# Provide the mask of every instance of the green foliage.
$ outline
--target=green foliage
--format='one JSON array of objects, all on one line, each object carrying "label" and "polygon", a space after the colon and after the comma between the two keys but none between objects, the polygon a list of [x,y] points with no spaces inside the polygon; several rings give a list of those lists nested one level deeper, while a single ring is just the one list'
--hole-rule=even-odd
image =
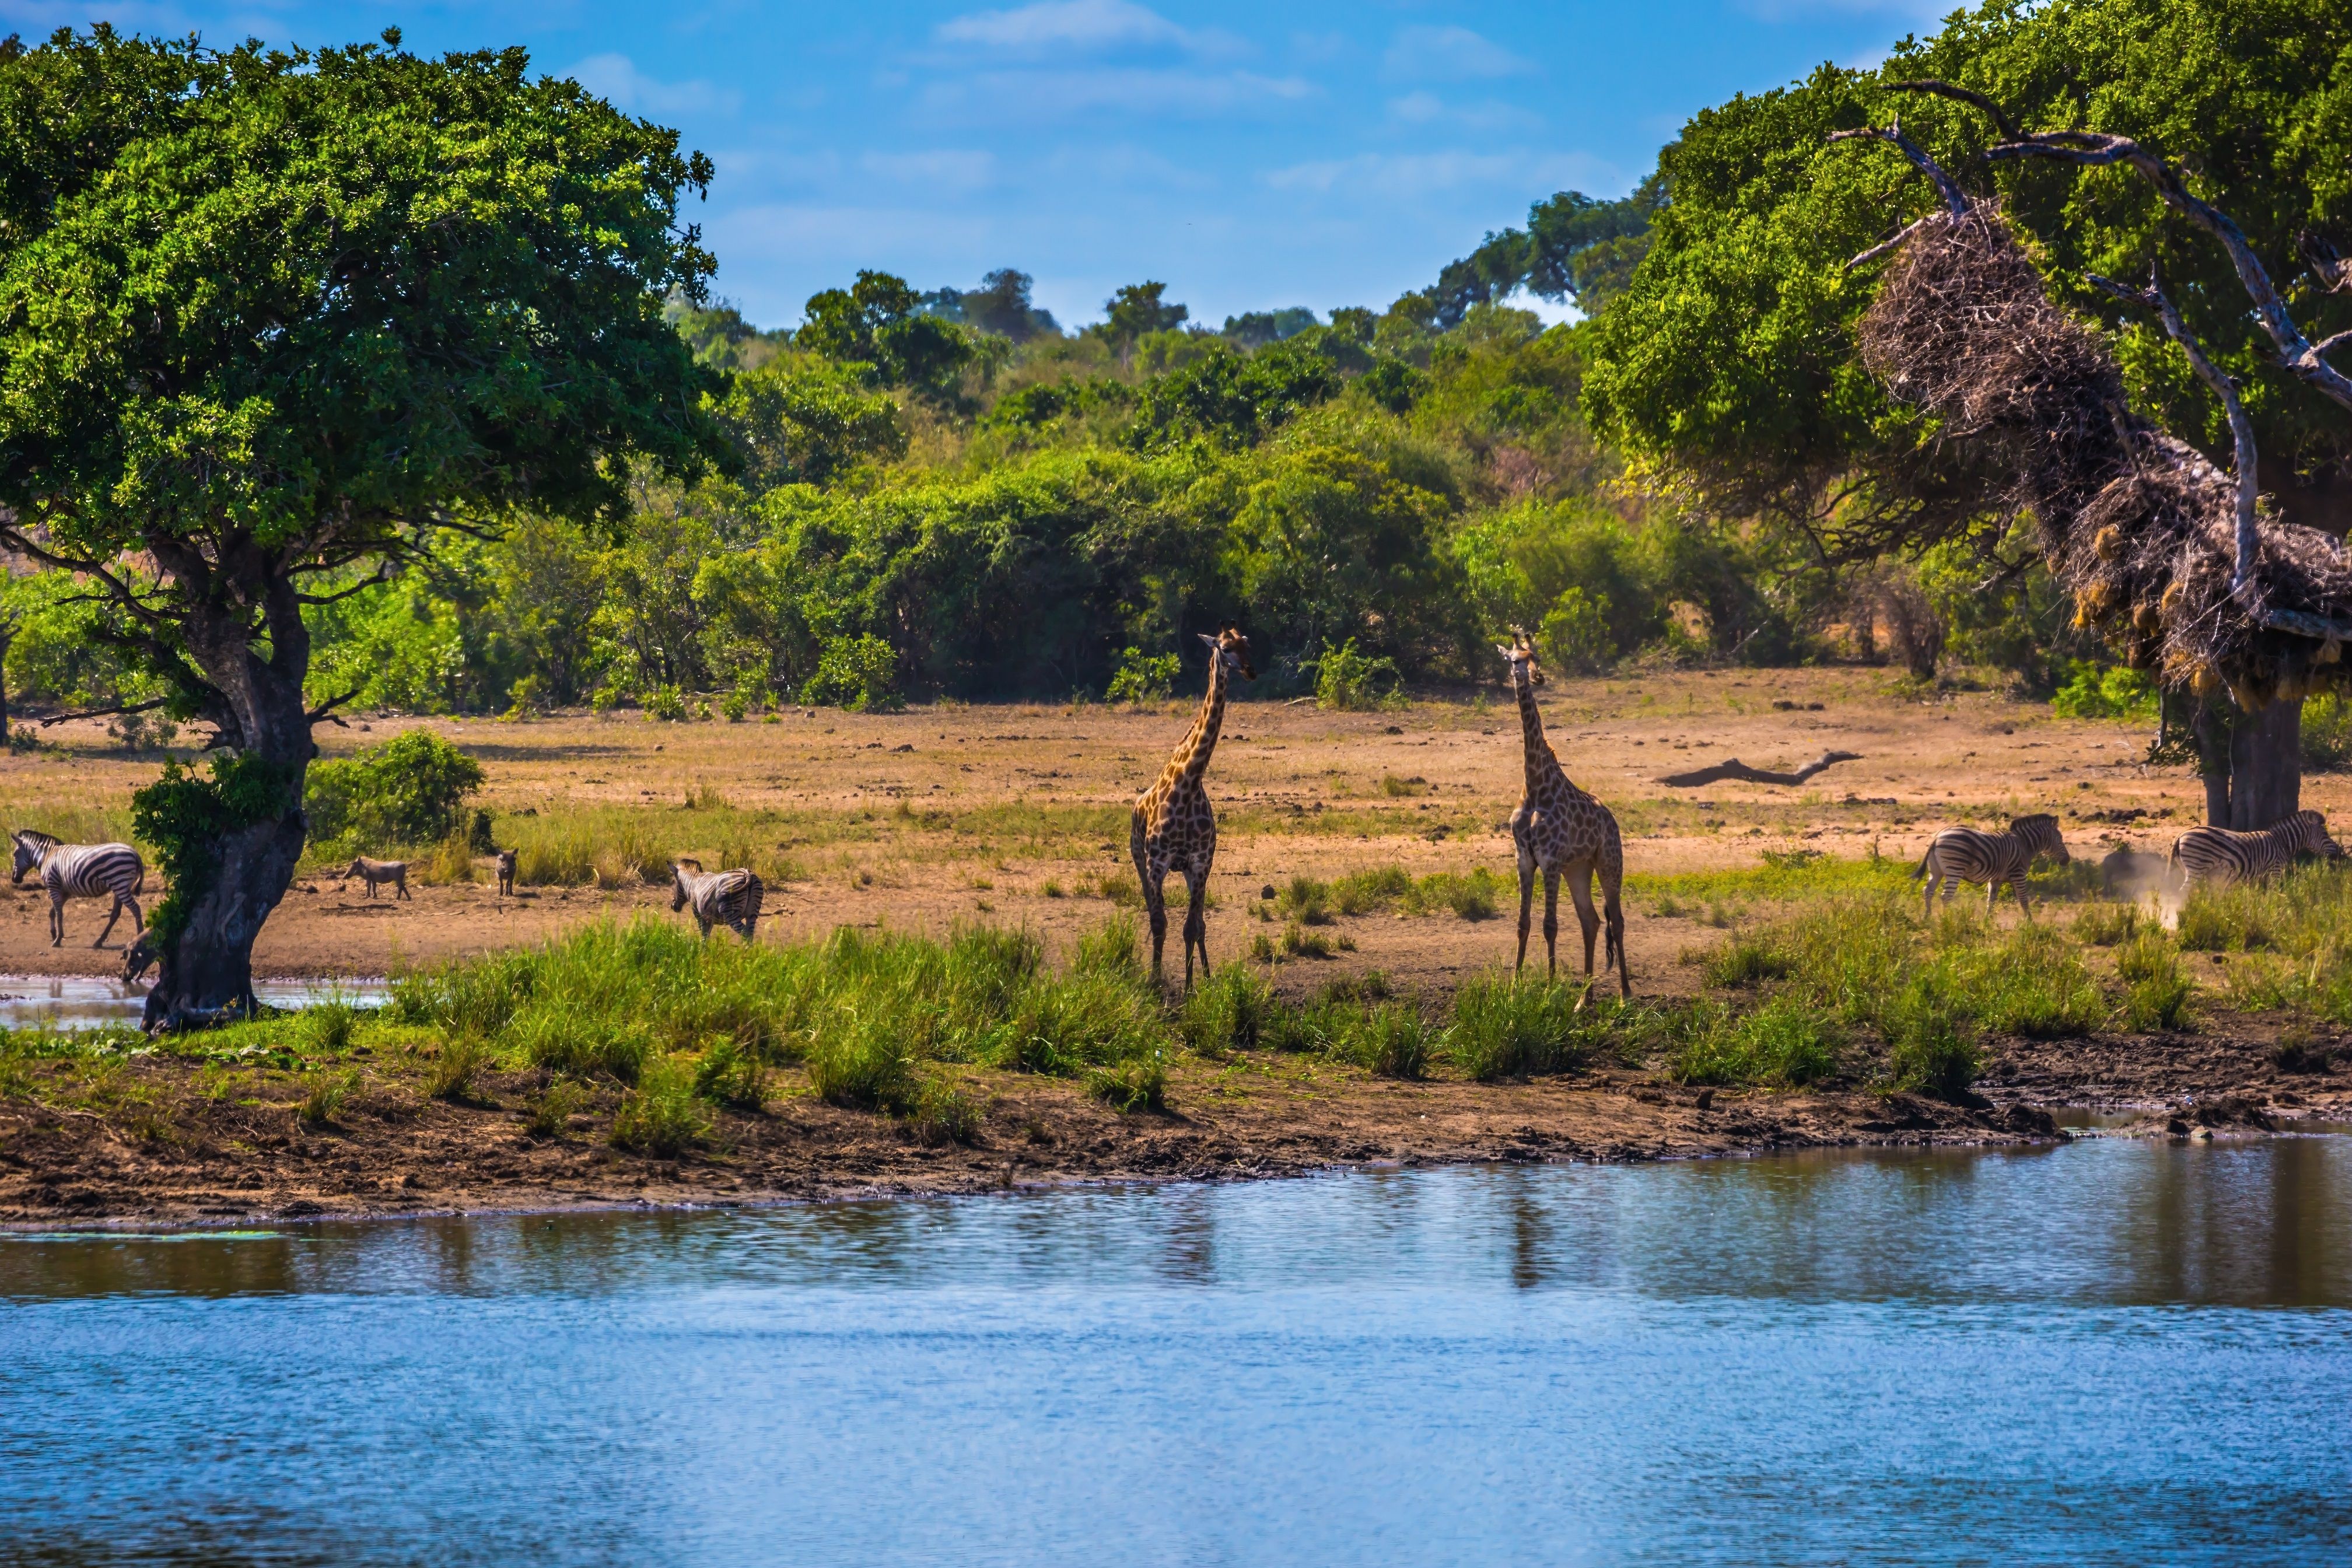
[{"label": "green foliage", "polygon": [[1190,318],[1188,307],[1164,302],[1165,284],[1159,281],[1147,281],[1139,284],[1122,286],[1105,305],[1107,320],[1094,331],[1116,347],[1128,347],[1148,334],[1173,331]]},{"label": "green foliage", "polygon": [[1179,669],[1179,659],[1175,654],[1144,655],[1139,647],[1127,647],[1105,693],[1108,700],[1140,704],[1161,701],[1171,696]]},{"label": "green foliage", "polygon": [[1580,985],[1505,975],[1480,975],[1465,981],[1457,991],[1445,1042],[1448,1057],[1463,1072],[1482,1082],[1576,1071],[1590,1063],[1599,1048],[1609,1012],[1605,1007],[1579,1011],[1584,994]]},{"label": "green foliage", "polygon": [[815,672],[802,689],[801,700],[809,704],[832,703],[852,711],[897,710],[904,705],[896,687],[897,655],[888,643],[872,635],[827,638]]},{"label": "green foliage", "polygon": [[2149,930],[2118,949],[2116,957],[2117,975],[2127,986],[2118,1016],[2123,1027],[2137,1032],[2180,1027],[2187,1021],[2193,987],[2181,972],[2178,949],[2158,931]]},{"label": "green foliage", "polygon": [[624,1094],[611,1127],[610,1140],[615,1146],[664,1158],[676,1158],[709,1136],[712,1125],[697,1097],[694,1068],[684,1061],[663,1059],[649,1063],[635,1086]]},{"label": "green foliage", "polygon": [[874,384],[903,386],[936,400],[952,398],[964,367],[975,354],[971,338],[961,328],[921,308],[923,300],[902,279],[887,273],[861,269],[850,289],[828,289],[812,297],[804,306],[804,324],[793,334],[795,346],[857,369]]},{"label": "green foliage", "polygon": [[1335,710],[1360,710],[1379,707],[1382,694],[1378,689],[1385,681],[1392,691],[1397,671],[1393,659],[1366,656],[1358,649],[1356,639],[1351,637],[1337,649],[1328,648],[1315,660],[1317,707]]},{"label": "green foliage", "polygon": [[2052,699],[2052,710],[2060,717],[2087,719],[2114,719],[2149,722],[2156,717],[2158,695],[2152,681],[2141,672],[2119,666],[2102,667],[2087,661],[2076,661],[2071,666],[2066,681]]},{"label": "green foliage", "polygon": [[1783,994],[1739,1014],[1718,1006],[1702,1005],[1681,1021],[1681,1038],[1669,1070],[1678,1080],[1688,1083],[1801,1087],[1832,1076],[1836,1069],[1841,1034],[1836,1017],[1818,1005]]},{"label": "green foliage", "polygon": [[694,1092],[703,1099],[729,1108],[757,1113],[765,1107],[768,1085],[768,1068],[756,1051],[747,1048],[732,1037],[722,1037],[707,1047],[694,1066]]},{"label": "green foliage", "polygon": [[2305,768],[2316,772],[2342,771],[2352,764],[2352,701],[2340,693],[2329,692],[2305,699],[2301,719],[2300,742]]},{"label": "green foliage", "polygon": [[480,788],[485,775],[479,764],[430,730],[415,729],[349,759],[314,763],[308,773],[305,801],[313,842],[366,851],[398,846],[424,846],[458,836],[466,823],[465,801]]},{"label": "green foliage", "polygon": [[133,831],[138,838],[154,849],[169,891],[148,913],[149,933],[159,949],[169,947],[184,929],[192,910],[215,884],[224,840],[251,826],[282,816],[296,807],[290,771],[255,752],[212,758],[209,780],[167,759],[160,779],[132,795]]}]

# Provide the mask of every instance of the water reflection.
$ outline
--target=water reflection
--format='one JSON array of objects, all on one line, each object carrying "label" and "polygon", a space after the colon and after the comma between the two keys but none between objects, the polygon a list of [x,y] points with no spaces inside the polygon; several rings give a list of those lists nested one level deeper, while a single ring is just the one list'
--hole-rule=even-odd
[{"label": "water reflection", "polygon": [[0,1239],[0,1563],[1322,1563],[2333,1560],[2352,1552],[2351,1139],[2185,1144],[2105,1139],[2025,1152],[1843,1153],[1622,1168],[1528,1167],[734,1212],[488,1217],[189,1237]]},{"label": "water reflection", "polygon": [[[143,1014],[147,989],[101,976],[0,976],[0,1028],[92,1028],[113,1025],[138,1025]],[[327,981],[314,980],[261,979],[253,984],[257,999],[265,1005],[293,1010],[336,999],[359,1007],[379,1007],[390,999],[386,982],[374,979]]]}]

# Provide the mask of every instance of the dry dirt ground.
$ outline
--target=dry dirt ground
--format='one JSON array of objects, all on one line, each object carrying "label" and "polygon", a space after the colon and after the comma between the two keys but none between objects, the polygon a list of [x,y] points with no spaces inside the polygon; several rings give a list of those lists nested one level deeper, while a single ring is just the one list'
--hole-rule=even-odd
[{"label": "dry dirt ground", "polygon": [[[1360,1162],[1674,1157],[1830,1142],[1986,1142],[2050,1135],[2042,1106],[2147,1106],[2145,1131],[2253,1127],[2281,1117],[2346,1114],[2352,1075],[2283,1078],[2248,1030],[2011,1047],[1997,1050],[1976,1109],[1874,1094],[1702,1093],[1619,1070],[1528,1085],[1400,1084],[1295,1058],[1181,1063],[1171,1075],[1168,1113],[1118,1117],[1065,1083],[982,1074],[973,1086],[989,1109],[976,1146],[924,1147],[899,1123],[816,1104],[783,1073],[772,1113],[723,1116],[711,1150],[683,1163],[620,1153],[590,1138],[596,1103],[571,1135],[530,1139],[523,1125],[536,1079],[486,1076],[475,1104],[452,1106],[388,1090],[361,1094],[331,1126],[307,1131],[292,1111],[295,1086],[199,1105],[171,1063],[137,1063],[174,1124],[157,1137],[80,1113],[0,1104],[0,1217],[190,1219],[643,1202],[743,1202],[879,1191],[962,1191],[1036,1181],[1263,1175]],[[1189,723],[1187,704],[1142,712],[1036,706],[925,706],[897,716],[789,712],[780,722],[652,724],[632,714],[530,721],[424,720],[484,763],[492,810],[551,817],[586,806],[677,811],[690,795],[756,813],[794,869],[772,894],[760,941],[795,942],[846,922],[940,931],[961,919],[1027,923],[1060,948],[1111,913],[1097,879],[1129,880],[1124,813]],[[2079,856],[2125,842],[2160,850],[2198,816],[2202,795],[2186,770],[2142,765],[2147,735],[1979,692],[1909,700],[1874,671],[1690,673],[1550,685],[1544,697],[1551,739],[1569,772],[1617,812],[1633,873],[1752,867],[1768,849],[1915,857],[1938,826],[2056,810]],[[1392,864],[1415,873],[1512,868],[1504,821],[1519,796],[1519,731],[1507,704],[1423,701],[1395,711],[1344,715],[1269,702],[1235,704],[1210,779],[1223,823],[1210,929],[1213,954],[1236,960],[1261,926],[1249,914],[1263,886]],[[309,874],[269,922],[257,952],[263,974],[362,977],[541,938],[582,921],[667,906],[665,889],[534,889],[503,900],[488,882],[419,888],[415,901],[394,903]],[[1286,990],[1378,966],[1401,986],[1436,992],[1512,956],[1508,900],[1498,920],[1374,915],[1338,922],[1355,950],[1279,971]],[[66,725],[38,752],[0,754],[0,819],[19,826],[119,808],[159,763],[110,752],[95,726]],[[63,949],[47,945],[45,899],[23,889],[0,896],[0,973],[107,973],[117,955],[89,950],[99,912],[76,905]],[[1655,910],[1631,899],[1631,963],[1641,993],[1690,990],[1689,953],[1719,933]],[[1678,791],[1657,775],[1736,756],[1758,767],[1788,768],[1829,748],[1862,753],[1794,790],[1736,784]],[[382,740],[415,721],[377,718],[322,735],[328,755]],[[2352,784],[2309,779],[2305,803],[2352,818]]]}]

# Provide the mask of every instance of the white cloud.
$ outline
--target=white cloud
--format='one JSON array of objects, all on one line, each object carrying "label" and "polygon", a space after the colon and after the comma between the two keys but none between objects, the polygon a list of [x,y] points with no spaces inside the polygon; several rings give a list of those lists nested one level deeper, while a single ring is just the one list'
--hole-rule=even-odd
[{"label": "white cloud", "polygon": [[1315,94],[1313,85],[1297,77],[1271,78],[1247,72],[1208,73],[1183,69],[1109,68],[982,72],[965,79],[936,83],[924,93],[926,107],[943,114],[979,113],[992,120],[1052,118],[1101,111],[1146,116],[1204,117],[1299,101]]},{"label": "white cloud", "polygon": [[953,18],[937,27],[934,36],[940,42],[1036,53],[1055,50],[1098,51],[1127,48],[1173,48],[1195,52],[1222,52],[1234,42],[1223,33],[1186,29],[1132,0],[1041,0],[1034,4],[1009,10],[979,12]]},{"label": "white cloud", "polygon": [[868,153],[860,159],[860,168],[869,175],[896,184],[918,185],[942,192],[972,192],[993,184],[997,164],[993,153],[978,150],[940,149],[899,153]]},{"label": "white cloud", "polygon": [[1471,30],[1458,26],[1414,26],[1401,30],[1386,53],[1385,67],[1390,76],[1410,79],[1455,80],[1496,78],[1528,73],[1535,66]]},{"label": "white cloud", "polygon": [[1265,173],[1263,182],[1276,189],[1410,198],[1477,186],[1528,191],[1570,187],[1607,189],[1622,183],[1604,163],[1583,153],[1536,153],[1523,149],[1486,153],[1456,151],[1402,154],[1366,153],[1345,159],[1306,162]]},{"label": "white cloud", "polygon": [[1489,100],[1468,105],[1450,105],[1428,90],[1418,90],[1389,100],[1385,106],[1390,119],[1404,125],[1424,125],[1445,123],[1482,132],[1508,131],[1527,132],[1539,129],[1543,122],[1541,115],[1500,100]]},{"label": "white cloud", "polygon": [[607,52],[583,59],[571,68],[569,75],[590,91],[606,99],[629,113],[654,116],[678,115],[700,111],[732,114],[740,107],[740,94],[730,89],[720,89],[698,79],[679,82],[663,82],[642,72],[626,55]]}]

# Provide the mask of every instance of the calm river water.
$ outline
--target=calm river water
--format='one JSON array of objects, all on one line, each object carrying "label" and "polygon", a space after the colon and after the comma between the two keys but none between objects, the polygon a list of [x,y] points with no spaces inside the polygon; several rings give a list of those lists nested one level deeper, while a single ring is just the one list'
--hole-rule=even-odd
[{"label": "calm river water", "polygon": [[2312,1137],[2189,1146],[2102,1140],[2026,1152],[1809,1156],[1639,1167],[1468,1170],[731,1213],[476,1218],[196,1237],[0,1239],[0,1562],[15,1563],[1573,1563],[2315,1562],[2352,1555],[2352,1138]]}]

